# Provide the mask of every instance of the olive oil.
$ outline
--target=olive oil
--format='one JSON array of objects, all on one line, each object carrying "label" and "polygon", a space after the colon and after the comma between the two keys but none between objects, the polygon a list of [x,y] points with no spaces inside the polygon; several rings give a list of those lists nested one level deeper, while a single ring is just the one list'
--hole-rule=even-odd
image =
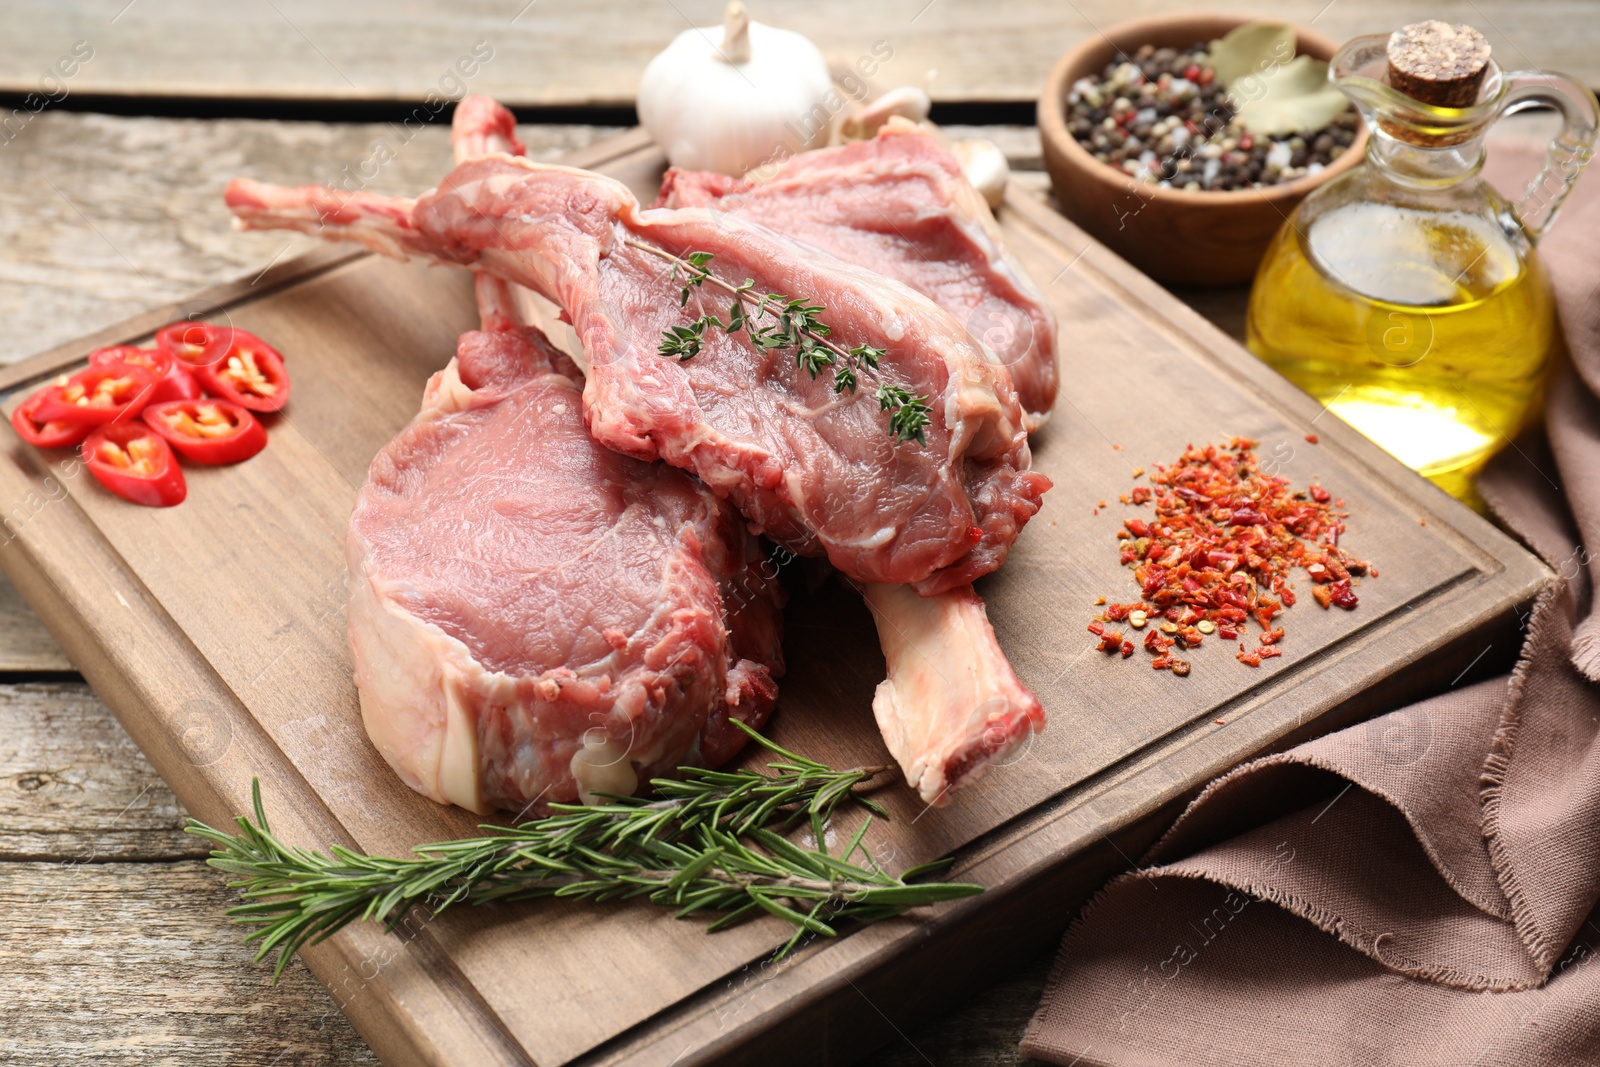
[{"label": "olive oil", "polygon": [[[1487,40],[1473,28],[1428,19],[1395,32],[1354,38],[1329,61],[1329,81],[1356,104],[1368,132],[1363,162],[1309,193],[1279,229],[1258,270],[1248,313],[1248,345],[1257,355],[1395,456],[1464,501],[1480,506],[1472,476],[1538,412],[1545,376],[1559,342],[1552,291],[1534,250],[1587,161],[1600,128],[1600,102],[1584,85],[1556,72],[1507,72],[1493,60]],[[1536,98],[1554,105],[1563,119],[1542,171],[1513,204],[1482,179],[1485,133],[1498,118]]]},{"label": "olive oil", "polygon": [[1318,214],[1303,228],[1284,225],[1266,255],[1252,293],[1247,328],[1250,349],[1392,454],[1457,496],[1470,497],[1470,477],[1520,430],[1527,413],[1534,411],[1555,340],[1552,297],[1536,257],[1518,232],[1507,233],[1493,215],[1356,200]]}]

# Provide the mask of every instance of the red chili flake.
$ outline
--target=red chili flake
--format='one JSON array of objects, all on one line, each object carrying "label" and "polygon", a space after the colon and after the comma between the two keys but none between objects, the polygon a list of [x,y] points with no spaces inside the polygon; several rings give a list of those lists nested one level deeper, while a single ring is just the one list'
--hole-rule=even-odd
[{"label": "red chili flake", "polygon": [[1219,718],[1213,720],[1215,725],[1226,725],[1226,720]]},{"label": "red chili flake", "polygon": [[1123,634],[1120,630],[1104,630],[1101,635],[1101,639],[1097,650],[1109,652],[1119,652],[1124,641]]},{"label": "red chili flake", "polygon": [[1104,635],[1104,626],[1102,622],[1096,620],[1090,622],[1087,627],[1088,631],[1097,636]]},{"label": "red chili flake", "polygon": [[1358,605],[1358,598],[1352,590],[1349,579],[1343,579],[1333,583],[1329,586],[1332,604],[1348,610],[1352,610]]},{"label": "red chili flake", "polygon": [[1130,641],[1124,640],[1121,646],[1121,654],[1122,658],[1128,658],[1132,656],[1135,650],[1134,644]]},{"label": "red chili flake", "polygon": [[[1376,567],[1350,555],[1338,544],[1347,518],[1341,501],[1319,485],[1296,491],[1284,476],[1262,472],[1250,438],[1233,438],[1220,444],[1187,448],[1175,464],[1152,464],[1145,485],[1135,486],[1122,500],[1132,506],[1154,505],[1149,518],[1127,517],[1118,531],[1120,561],[1130,569],[1142,599],[1139,604],[1110,604],[1100,618],[1119,623],[1137,608],[1146,614],[1151,629],[1141,639],[1154,668],[1186,673],[1189,665],[1169,650],[1201,646],[1204,631],[1214,628],[1222,641],[1237,642],[1251,618],[1261,627],[1260,646],[1248,650],[1241,644],[1236,658],[1250,666],[1280,655],[1284,629],[1275,621],[1299,599],[1290,584],[1297,570],[1309,583],[1314,598],[1322,607],[1354,608],[1358,601],[1353,587],[1357,576],[1376,576]],[[1101,628],[1102,649],[1121,652],[1134,643]]]},{"label": "red chili flake", "polygon": [[1103,605],[1107,603],[1107,598],[1104,596],[1098,596],[1094,601],[1095,606]]},{"label": "red chili flake", "polygon": [[1307,433],[1304,438],[1308,443],[1315,444],[1319,444],[1319,436],[1315,433]]}]

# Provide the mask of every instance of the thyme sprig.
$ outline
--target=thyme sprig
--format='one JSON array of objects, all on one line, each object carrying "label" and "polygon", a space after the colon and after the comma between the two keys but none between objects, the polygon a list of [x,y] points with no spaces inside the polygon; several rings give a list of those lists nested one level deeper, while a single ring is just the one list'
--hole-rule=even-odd
[{"label": "thyme sprig", "polygon": [[[754,292],[754,280],[747,278],[737,286],[712,274],[707,268],[715,254],[696,250],[681,257],[644,242],[628,239],[626,244],[672,263],[674,281],[679,282],[680,307],[686,308],[692,293],[708,282],[732,297],[726,321],[711,312],[664,330],[658,351],[661,355],[684,362],[694,358],[703,347],[707,328],[718,328],[731,335],[743,328],[756,348],[792,351],[797,366],[814,378],[830,368],[833,393],[854,395],[863,376],[876,380],[880,362],[887,350],[862,343],[848,349],[829,339],[832,330],[819,317],[827,308],[798,298]],[[925,447],[931,409],[928,399],[902,386],[879,383],[875,396],[882,411],[891,412],[890,428],[899,443],[913,441]]]},{"label": "thyme sprig", "polygon": [[[412,858],[371,857],[335,844],[326,853],[287,846],[270,831],[258,780],[252,783],[254,818],[239,816],[237,836],[191,818],[186,830],[217,845],[207,863],[231,875],[245,902],[227,912],[234,922],[255,927],[245,941],[259,941],[258,963],[276,951],[274,981],[296,952],[357,921],[385,922],[392,931],[417,904],[438,912],[460,902],[476,905],[542,897],[576,897],[602,901],[644,897],[685,917],[704,910],[722,913],[707,929],[718,930],[763,912],[777,916],[795,927],[780,956],[792,951],[808,934],[833,937],[839,920],[876,921],[915,907],[982,893],[981,885],[921,881],[947,867],[948,860],[890,875],[871,857],[864,840],[875,816],[887,813],[863,794],[889,767],[859,767],[841,771],[795,754],[736,723],[777,758],[766,764],[771,773],[680,768],[681,779],[653,779],[656,798],[615,797],[595,806],[551,804],[551,814],[510,828],[483,824],[484,836],[418,846]],[[825,837],[831,817],[846,802],[868,811],[840,853],[830,853]],[[808,821],[815,847],[801,847],[782,835],[803,820]]]}]

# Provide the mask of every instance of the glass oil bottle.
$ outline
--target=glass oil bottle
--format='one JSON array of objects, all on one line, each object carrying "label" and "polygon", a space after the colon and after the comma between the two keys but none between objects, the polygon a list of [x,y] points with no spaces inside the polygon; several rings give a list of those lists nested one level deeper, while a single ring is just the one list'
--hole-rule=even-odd
[{"label": "glass oil bottle", "polygon": [[[1600,111],[1590,90],[1562,75],[1539,72],[1503,73],[1489,56],[1487,43],[1468,28],[1426,22],[1391,35],[1361,37],[1344,46],[1330,62],[1330,78],[1361,110],[1369,132],[1365,163],[1307,197],[1280,230],[1258,269],[1246,323],[1251,350],[1374,441],[1454,495],[1473,501],[1471,478],[1537,412],[1544,377],[1560,341],[1550,287],[1534,248],[1591,152]],[[1499,116],[1537,102],[1555,105],[1565,120],[1541,171],[1520,203],[1510,204],[1478,176],[1484,160],[1483,134]],[[1417,48],[1427,48],[1433,30],[1472,34],[1482,49],[1476,65],[1452,36],[1415,78]],[[1396,41],[1411,49],[1396,60]]]}]

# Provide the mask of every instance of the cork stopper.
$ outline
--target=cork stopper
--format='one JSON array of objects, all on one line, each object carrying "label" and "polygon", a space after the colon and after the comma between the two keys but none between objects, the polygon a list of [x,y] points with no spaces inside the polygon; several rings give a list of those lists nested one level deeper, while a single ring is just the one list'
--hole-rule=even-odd
[{"label": "cork stopper", "polygon": [[1438,20],[1428,20],[1404,27],[1390,35],[1387,47],[1389,85],[1419,102],[1441,107],[1461,108],[1475,104],[1490,56],[1490,46],[1482,34],[1470,26],[1454,25]]}]

